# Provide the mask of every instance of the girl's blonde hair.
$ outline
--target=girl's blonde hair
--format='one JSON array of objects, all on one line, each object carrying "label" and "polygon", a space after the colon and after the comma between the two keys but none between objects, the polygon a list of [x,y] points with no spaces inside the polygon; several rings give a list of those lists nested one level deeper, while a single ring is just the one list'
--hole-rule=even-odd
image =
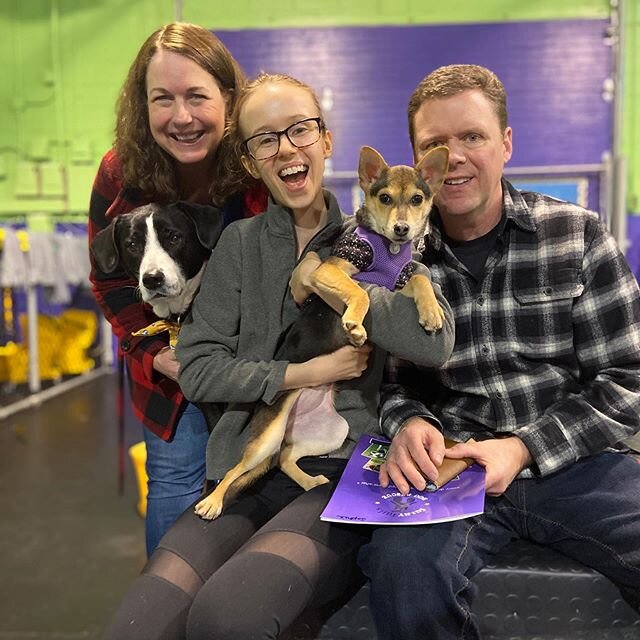
[{"label": "girl's blonde hair", "polygon": [[262,72],[256,78],[245,85],[238,98],[231,116],[227,131],[227,135],[235,156],[239,159],[247,153],[243,146],[244,140],[244,136],[240,129],[239,120],[242,109],[249,97],[260,87],[267,84],[287,83],[300,88],[308,92],[311,97],[321,119],[322,123],[321,131],[325,131],[326,127],[320,101],[314,89],[309,85],[286,74],[271,74]]}]

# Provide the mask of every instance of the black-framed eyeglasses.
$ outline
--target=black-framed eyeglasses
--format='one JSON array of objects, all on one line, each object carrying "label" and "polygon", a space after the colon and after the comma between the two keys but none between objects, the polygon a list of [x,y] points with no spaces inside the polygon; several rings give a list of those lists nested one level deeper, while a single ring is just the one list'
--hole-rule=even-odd
[{"label": "black-framed eyeglasses", "polygon": [[253,136],[245,140],[242,144],[247,153],[255,160],[265,160],[274,156],[279,152],[281,136],[285,135],[291,144],[297,148],[303,148],[311,145],[318,141],[324,128],[324,123],[320,117],[314,117],[302,120],[291,125],[284,130],[260,133]]}]

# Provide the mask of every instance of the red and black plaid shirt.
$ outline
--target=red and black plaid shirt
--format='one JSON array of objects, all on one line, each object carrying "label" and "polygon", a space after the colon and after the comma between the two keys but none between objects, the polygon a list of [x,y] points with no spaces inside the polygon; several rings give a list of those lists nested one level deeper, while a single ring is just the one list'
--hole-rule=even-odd
[{"label": "red and black plaid shirt", "polygon": [[[142,302],[136,292],[137,283],[121,271],[104,275],[93,262],[90,278],[94,295],[116,335],[127,366],[130,383],[130,392],[134,415],[154,433],[165,440],[170,440],[186,403],[185,399],[177,383],[154,370],[153,359],[160,350],[168,345],[168,335],[164,334],[150,337],[135,337],[130,334],[157,320],[150,306]],[[149,202],[135,190],[124,187],[120,163],[114,151],[110,150],[103,158],[93,185],[89,212],[88,237],[90,245],[97,233],[108,226],[113,218]],[[266,209],[267,193],[261,189],[257,189],[229,202],[224,210],[226,222],[260,213]]]}]

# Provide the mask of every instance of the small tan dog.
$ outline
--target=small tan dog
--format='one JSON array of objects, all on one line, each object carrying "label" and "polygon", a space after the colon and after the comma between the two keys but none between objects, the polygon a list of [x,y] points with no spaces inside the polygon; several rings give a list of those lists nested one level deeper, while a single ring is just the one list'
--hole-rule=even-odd
[{"label": "small tan dog", "polygon": [[[388,166],[380,154],[370,147],[363,147],[360,154],[359,183],[365,195],[364,205],[356,214],[358,226],[354,232],[343,235],[338,241],[332,255],[313,272],[311,279],[320,296],[312,298],[303,307],[299,318],[289,331],[276,358],[294,363],[332,352],[347,344],[362,345],[367,337],[363,322],[369,308],[369,296],[352,278],[396,289],[415,300],[420,324],[429,332],[442,328],[444,316],[427,276],[415,273],[415,264],[411,259],[413,241],[423,236],[435,194],[443,183],[448,167],[448,148],[439,146],[427,152],[414,168],[407,166]],[[215,519],[235,496],[275,465],[306,490],[329,481],[325,476],[308,476],[296,463],[301,457],[323,455],[339,449],[348,433],[348,424],[333,408],[333,384],[321,387],[285,391],[272,406],[261,405],[256,411],[249,425],[250,433],[241,461],[227,472],[216,488],[195,507],[195,512],[205,519]],[[341,317],[321,299],[324,294],[340,300],[347,306]]]},{"label": "small tan dog", "polygon": [[[431,209],[434,194],[441,187],[448,165],[448,148],[438,147],[428,152],[414,168],[401,165],[389,167],[379,153],[371,147],[362,147],[359,166],[359,183],[365,195],[364,206],[355,214],[360,226],[390,241],[389,250],[391,254],[398,254],[402,244],[408,249],[414,239],[424,234],[428,214]],[[311,275],[312,283],[322,294],[338,297],[346,306],[342,319],[343,328],[354,346],[361,346],[366,340],[366,332],[362,324],[369,307],[369,300],[365,291],[354,281],[353,277],[371,282],[364,274],[360,278],[360,268],[347,259],[332,255]],[[402,294],[414,299],[418,310],[419,322],[428,331],[441,329],[444,315],[437,302],[430,280],[424,275],[414,274],[400,290]]]}]

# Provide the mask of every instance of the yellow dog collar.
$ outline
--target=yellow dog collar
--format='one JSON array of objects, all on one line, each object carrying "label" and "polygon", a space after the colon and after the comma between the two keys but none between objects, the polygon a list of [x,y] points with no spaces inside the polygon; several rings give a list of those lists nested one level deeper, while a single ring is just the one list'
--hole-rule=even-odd
[{"label": "yellow dog collar", "polygon": [[160,320],[154,322],[146,327],[130,334],[134,336],[152,336],[167,331],[169,332],[169,345],[171,348],[175,348],[180,327],[179,323],[164,321],[166,320]]}]

